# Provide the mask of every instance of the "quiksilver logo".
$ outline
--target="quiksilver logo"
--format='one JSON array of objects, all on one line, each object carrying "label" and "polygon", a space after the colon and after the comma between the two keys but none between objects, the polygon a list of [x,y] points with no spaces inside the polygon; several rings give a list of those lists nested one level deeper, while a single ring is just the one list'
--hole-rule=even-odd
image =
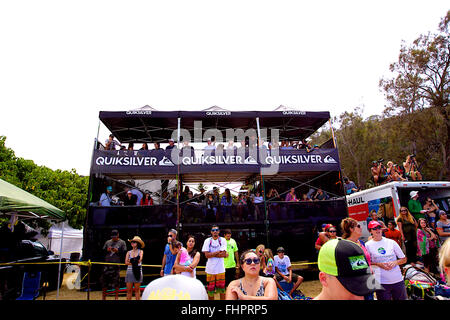
[{"label": "quiksilver logo", "polygon": [[229,115],[231,115],[231,112],[227,111],[210,111],[205,113],[207,114],[205,115],[212,116]]},{"label": "quiksilver logo", "polygon": [[283,115],[306,115],[306,112],[304,111],[283,111]]},{"label": "quiksilver logo", "polygon": [[323,162],[326,163],[337,163],[337,162],[334,158],[329,155],[328,155],[324,158]]}]

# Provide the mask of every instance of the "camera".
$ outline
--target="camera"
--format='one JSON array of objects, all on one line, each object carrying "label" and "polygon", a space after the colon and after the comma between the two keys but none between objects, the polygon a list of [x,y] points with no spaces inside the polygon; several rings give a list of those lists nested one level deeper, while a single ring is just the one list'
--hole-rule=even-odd
[{"label": "camera", "polygon": [[380,163],[384,162],[384,159],[382,158],[378,160],[378,163]]},{"label": "camera", "polygon": [[417,156],[415,154],[411,154],[410,156],[409,154],[410,158],[415,158]]}]

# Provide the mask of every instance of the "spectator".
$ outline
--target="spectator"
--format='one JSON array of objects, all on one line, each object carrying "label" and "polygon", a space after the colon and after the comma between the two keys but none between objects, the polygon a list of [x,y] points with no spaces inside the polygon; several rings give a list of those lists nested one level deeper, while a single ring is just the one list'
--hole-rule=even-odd
[{"label": "spectator", "polygon": [[329,198],[329,197],[326,192],[325,192],[320,188],[318,188],[315,195],[313,196],[312,200],[328,200]]},{"label": "spectator", "polygon": [[140,300],[140,285],[143,280],[142,266],[143,254],[143,250],[140,250],[146,246],[139,236],[136,236],[132,239],[127,241],[131,242],[132,250],[128,251],[125,259],[125,263],[128,267],[127,268],[126,276],[125,280],[127,289],[127,301],[132,299],[133,290],[135,295],[136,300]]},{"label": "spectator", "polygon": [[174,140],[173,139],[169,139],[168,142],[169,145],[166,147],[166,151],[169,150],[171,150],[175,148],[176,150],[176,147],[174,143]]},{"label": "spectator", "polygon": [[258,190],[256,190],[252,200],[255,208],[254,214],[255,216],[255,220],[261,219],[263,218],[261,214],[261,212],[260,205],[264,203],[264,201],[263,196],[262,196],[260,191]]},{"label": "spectator", "polygon": [[285,252],[283,247],[279,247],[277,250],[277,256],[274,257],[276,275],[275,275],[277,282],[283,281],[284,280],[288,283],[294,282],[293,286],[288,295],[290,295],[299,287],[304,278],[292,272],[291,262],[288,256],[284,254]]},{"label": "spectator", "polygon": [[175,260],[178,253],[178,249],[175,246],[175,245],[177,241],[176,236],[177,238],[177,231],[173,229],[171,229],[168,233],[167,239],[167,243],[165,247],[162,263],[162,267],[160,273],[161,276],[165,276],[170,275],[173,273],[172,271]]},{"label": "spectator", "polygon": [[[369,253],[365,247],[365,244],[360,238],[362,234],[362,230],[361,226],[358,221],[352,218],[346,218],[341,221],[341,228],[343,232],[342,238],[353,242],[360,246],[364,253],[366,259],[370,267],[371,262]],[[373,293],[364,296],[365,300],[373,300]]]},{"label": "spectator", "polygon": [[218,202],[217,201],[214,197],[213,193],[209,193],[208,192],[207,197],[204,202],[205,210],[206,210],[205,217],[205,218],[207,222],[216,221],[217,217],[216,215],[217,211]]},{"label": "spectator", "polygon": [[[315,243],[315,249],[316,249],[318,253],[319,251],[324,244],[329,240],[333,238],[336,238],[336,230],[334,226],[330,224],[326,224],[323,228],[323,231],[319,233],[318,237]],[[334,230],[333,234],[330,232],[330,228],[333,232]]]},{"label": "spectator", "polygon": [[437,235],[434,233],[428,225],[427,220],[421,217],[418,222],[417,235],[417,242],[418,246],[417,255],[422,258],[424,266],[424,270],[427,272],[431,272],[436,273],[438,269],[434,269],[437,264],[438,249],[439,243]]},{"label": "spectator", "polygon": [[199,203],[203,203],[206,198],[205,193],[204,195],[205,189],[202,187],[199,188],[199,193],[194,195],[196,196],[195,197]]},{"label": "spectator", "polygon": [[253,186],[248,179],[246,179],[244,184],[241,186],[240,191],[241,192],[243,192],[247,194],[253,190]]},{"label": "spectator", "polygon": [[142,150],[150,150],[148,149],[148,145],[145,141],[142,145],[143,146],[139,149]]},{"label": "spectator", "polygon": [[406,158],[405,163],[404,161],[403,166],[405,169],[405,175],[408,180],[412,180],[414,181],[418,180],[422,180],[422,176],[418,169],[417,163],[415,157],[415,155],[408,155]]},{"label": "spectator", "polygon": [[372,236],[372,240],[370,240],[366,243],[366,247],[371,257],[372,266],[375,273],[375,277],[381,284],[385,290],[383,291],[377,291],[377,300],[407,300],[407,295],[402,273],[399,266],[404,264],[407,260],[403,252],[396,242],[382,236],[382,227],[380,223],[376,221],[370,221],[368,228]]},{"label": "spectator", "polygon": [[113,134],[110,134],[108,139],[105,142],[105,150],[116,150],[116,146],[119,146],[120,148],[121,144],[118,141],[113,138],[115,138]]},{"label": "spectator", "polygon": [[176,246],[181,247],[178,253],[174,264],[174,268],[175,272],[189,277],[196,278],[196,268],[200,260],[200,253],[195,248],[196,241],[194,236],[189,235],[186,245],[186,248],[182,248],[180,243]]},{"label": "spectator", "polygon": [[183,142],[183,146],[181,150],[182,153],[180,154],[184,157],[194,157],[195,155],[195,151],[193,147],[189,145],[189,141],[188,140],[184,140]]},{"label": "spectator", "polygon": [[445,242],[446,240],[450,238],[450,220],[448,220],[447,215],[447,214],[444,210],[440,210],[439,213],[439,219],[436,224],[436,230],[438,233],[441,240],[441,243]]},{"label": "spectator", "polygon": [[319,252],[318,260],[319,276],[319,280],[322,285],[322,289],[319,295],[314,298],[314,300],[363,300],[365,296],[372,294],[382,286],[375,280],[371,281],[373,276],[370,272],[369,265],[365,257],[364,252],[361,247],[351,241],[340,239],[334,239],[326,243]]},{"label": "spectator", "polygon": [[125,206],[135,206],[137,201],[137,196],[132,194],[132,192],[130,189],[128,192],[127,190],[126,196],[123,202]]},{"label": "spectator", "polygon": [[289,193],[286,195],[285,200],[287,202],[296,202],[298,201],[297,198],[295,191],[295,188],[291,188]]},{"label": "spectator", "polygon": [[229,217],[232,222],[232,209],[233,199],[231,195],[230,190],[227,188],[225,191],[224,195],[222,196],[220,204],[223,211],[223,217],[226,218],[228,214]]},{"label": "spectator", "polygon": [[266,266],[264,270],[263,269],[264,276],[271,277],[272,279],[275,275],[275,268],[274,257],[271,249],[268,248],[264,250],[264,255],[266,263]]},{"label": "spectator", "polygon": [[427,197],[426,202],[423,206],[423,209],[428,211],[427,212],[426,215],[431,228],[435,228],[436,219],[436,215],[439,211],[440,210],[438,206],[435,204],[434,200],[429,197]]},{"label": "spectator", "polygon": [[265,249],[265,245],[264,244],[260,244],[255,248],[255,252],[260,260],[260,275],[263,275],[263,271],[266,267],[266,262],[264,254]]},{"label": "spectator", "polygon": [[441,248],[440,247],[439,258],[439,268],[440,268],[443,280],[445,283],[445,276],[447,279],[446,283],[450,286],[450,241],[448,238],[443,244]]},{"label": "spectator", "polygon": [[216,149],[216,148],[211,138],[208,138],[207,141],[207,145],[204,147],[205,155],[213,153],[211,152]]},{"label": "spectator", "polygon": [[112,198],[111,200],[111,195],[113,188],[112,190],[112,186],[107,186],[106,188],[106,192],[101,195],[99,202],[99,206],[111,206]]},{"label": "spectator", "polygon": [[232,237],[231,239],[232,233],[230,229],[224,229],[224,237],[226,241],[227,245],[227,255],[224,259],[225,273],[225,280],[226,286],[232,281],[236,279],[236,275],[240,268],[239,261],[238,247],[236,242]]},{"label": "spectator", "polygon": [[234,142],[233,140],[229,140],[227,146],[226,145],[226,150],[227,152],[234,151],[237,149],[235,145],[234,147]]},{"label": "spectator", "polygon": [[400,207],[400,215],[396,220],[399,230],[402,235],[402,240],[405,244],[405,248],[406,252],[407,262],[413,265],[416,261],[417,245],[417,222],[406,207]]},{"label": "spectator", "polygon": [[154,204],[153,201],[152,196],[151,198],[150,192],[146,191],[143,198],[142,199],[140,205],[143,206],[152,206]]},{"label": "spectator", "polygon": [[344,187],[346,194],[351,194],[355,192],[359,191],[359,190],[356,185],[353,181],[350,181],[348,177],[344,177]]},{"label": "spectator", "polygon": [[154,150],[157,150],[158,151],[163,149],[160,147],[160,143],[158,142],[154,142]]},{"label": "spectator", "polygon": [[247,207],[247,198],[245,194],[243,193],[239,193],[238,198],[236,209],[238,214],[238,219],[239,221],[243,221],[244,215],[244,213]]},{"label": "spectator", "polygon": [[227,243],[225,239],[219,236],[219,228],[217,225],[213,225],[211,229],[211,236],[205,240],[202,249],[202,251],[207,259],[206,267],[205,271],[206,273],[207,289],[209,300],[214,300],[214,296],[217,291],[220,295],[220,300],[225,300],[225,272],[224,259],[227,253]]},{"label": "spectator", "polygon": [[109,264],[104,266],[100,281],[102,285],[102,300],[106,300],[106,292],[109,286],[112,286],[115,290],[115,300],[118,300],[119,289],[120,285],[120,266],[119,264],[122,260],[122,258],[127,249],[125,241],[119,238],[119,234],[118,230],[112,230],[111,235],[111,239],[107,240],[103,246],[103,250],[106,251],[105,262]]},{"label": "spectator", "polygon": [[426,216],[427,210],[422,209],[422,205],[418,199],[419,197],[419,192],[417,191],[411,191],[410,194],[410,199],[408,202],[408,207],[409,211],[414,217],[417,221],[420,218],[426,218]]},{"label": "spectator", "polygon": [[395,221],[396,220],[390,220],[388,223],[388,229],[389,230],[385,231],[384,236],[389,239],[396,241],[397,244],[401,247],[402,247],[402,235],[400,231],[396,229],[397,225]]},{"label": "spectator", "polygon": [[372,209],[369,214],[368,218],[366,220],[366,225],[368,225],[371,221],[375,221],[379,222],[382,226],[382,230],[383,234],[386,230],[387,232],[387,228],[382,218],[378,216],[378,213],[373,209]]},{"label": "spectator", "polygon": [[309,194],[302,194],[301,200],[299,200],[304,202],[307,201],[311,201],[313,200],[309,198],[308,195]]},{"label": "spectator", "polygon": [[132,142],[130,142],[128,146],[128,149],[126,150],[133,151],[134,149],[134,143]]},{"label": "spectator", "polygon": [[248,250],[241,255],[240,263],[244,273],[244,277],[238,280],[234,280],[228,285],[226,293],[226,300],[277,300],[278,295],[275,283],[273,279],[259,276],[260,265],[260,260],[253,250]]},{"label": "spectator", "polygon": [[374,182],[376,186],[380,185],[386,182],[387,177],[386,176],[384,171],[384,167],[381,161],[373,161],[372,163],[371,172],[373,179]]},{"label": "spectator", "polygon": [[393,163],[392,161],[388,161],[387,164],[387,170],[388,180],[391,181],[406,181],[407,179],[405,178],[400,174],[398,170],[398,166]]}]

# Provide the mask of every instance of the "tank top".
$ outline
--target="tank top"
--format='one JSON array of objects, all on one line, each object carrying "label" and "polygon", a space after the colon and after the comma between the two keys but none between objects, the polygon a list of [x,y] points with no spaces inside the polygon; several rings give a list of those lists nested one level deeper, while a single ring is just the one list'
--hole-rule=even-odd
[{"label": "tank top", "polygon": [[[257,292],[256,291],[256,296],[264,296],[265,290],[263,282],[263,279],[261,279],[260,287],[259,288]],[[239,287],[241,291],[242,291],[244,295],[248,295],[246,291],[244,289],[242,283],[242,279],[240,279],[240,283]]]}]

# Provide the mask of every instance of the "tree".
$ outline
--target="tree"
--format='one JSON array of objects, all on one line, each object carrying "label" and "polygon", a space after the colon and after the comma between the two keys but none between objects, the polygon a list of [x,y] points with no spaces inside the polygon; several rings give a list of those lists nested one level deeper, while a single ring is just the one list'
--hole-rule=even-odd
[{"label": "tree", "polygon": [[[14,151],[5,145],[6,137],[0,135],[0,178],[38,197],[64,211],[66,214],[69,225],[75,228],[81,228],[84,224],[86,213],[86,207],[88,184],[88,177],[84,177],[77,174],[75,168],[70,171],[52,170],[44,166],[38,166],[31,160],[16,157]],[[51,226],[40,218],[32,223],[46,229]]]},{"label": "tree", "polygon": [[[450,88],[449,84],[450,54],[450,37],[449,32],[450,10],[441,21],[437,32],[419,36],[411,45],[402,43],[398,61],[390,65],[390,70],[393,75],[389,78],[380,80],[380,86],[383,91],[389,104],[385,110],[386,115],[404,115],[416,113],[428,108],[434,109],[442,119],[445,130],[445,136],[441,144],[441,149],[443,161],[443,169],[441,173],[450,181],[450,115],[449,104]],[[416,124],[409,122],[409,129],[421,130]],[[412,139],[411,144],[414,154],[416,151],[416,141]]]}]

